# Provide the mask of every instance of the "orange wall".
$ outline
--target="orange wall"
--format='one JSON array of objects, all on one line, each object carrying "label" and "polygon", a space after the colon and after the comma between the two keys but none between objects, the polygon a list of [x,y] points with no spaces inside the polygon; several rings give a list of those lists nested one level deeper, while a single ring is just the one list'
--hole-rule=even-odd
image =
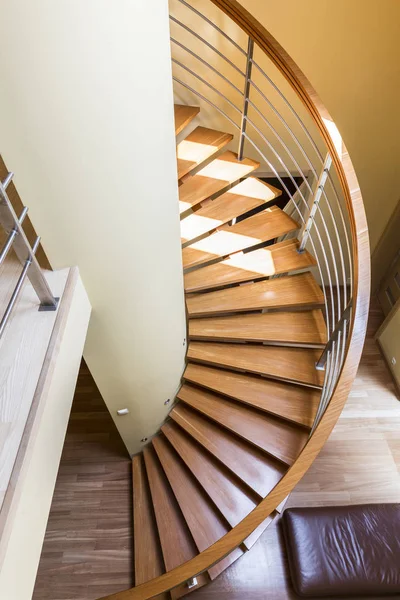
[{"label": "orange wall", "polygon": [[239,0],[277,39],[302,69],[317,91],[336,123],[348,148],[360,182],[368,218],[372,251],[374,249],[399,199],[400,121],[399,111],[400,87],[400,0],[317,0]]}]

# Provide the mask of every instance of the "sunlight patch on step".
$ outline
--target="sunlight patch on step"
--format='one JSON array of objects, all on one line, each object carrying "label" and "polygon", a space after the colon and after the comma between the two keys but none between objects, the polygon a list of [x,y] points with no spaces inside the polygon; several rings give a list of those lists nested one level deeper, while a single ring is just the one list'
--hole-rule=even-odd
[{"label": "sunlight patch on step", "polygon": [[251,246],[261,242],[262,240],[249,236],[242,235],[223,230],[193,244],[190,248],[213,254],[217,256],[222,256]]},{"label": "sunlight patch on step", "polygon": [[223,223],[220,220],[196,215],[197,214],[192,214],[182,221],[181,222],[181,236],[182,240],[188,240],[193,239],[217,227]]},{"label": "sunlight patch on step", "polygon": [[186,140],[183,140],[177,147],[177,155],[178,159],[180,159],[198,164],[209,157],[217,149],[215,146]]},{"label": "sunlight patch on step", "polygon": [[238,162],[239,161],[232,162],[220,159],[215,159],[208,165],[199,171],[196,175],[196,177],[205,177],[229,182],[234,181],[243,177],[253,170],[256,165],[250,165]]},{"label": "sunlight patch on step", "polygon": [[227,193],[232,194],[268,201],[272,200],[277,196],[265,183],[258,179],[252,177],[248,177],[248,178],[231,188]]},{"label": "sunlight patch on step", "polygon": [[223,262],[223,264],[232,267],[245,271],[261,275],[269,276],[275,274],[276,270],[272,252],[266,249],[261,249],[245,254],[243,252],[236,254]]}]

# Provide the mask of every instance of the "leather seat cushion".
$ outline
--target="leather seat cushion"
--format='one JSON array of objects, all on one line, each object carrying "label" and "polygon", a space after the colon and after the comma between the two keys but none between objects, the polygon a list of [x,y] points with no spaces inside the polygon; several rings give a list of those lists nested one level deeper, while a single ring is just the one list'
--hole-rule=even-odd
[{"label": "leather seat cushion", "polygon": [[282,521],[291,577],[295,591],[301,596],[311,597],[342,596],[362,598],[368,596],[400,595],[400,504],[370,504],[354,506],[308,508],[296,508],[288,509],[284,512]]}]

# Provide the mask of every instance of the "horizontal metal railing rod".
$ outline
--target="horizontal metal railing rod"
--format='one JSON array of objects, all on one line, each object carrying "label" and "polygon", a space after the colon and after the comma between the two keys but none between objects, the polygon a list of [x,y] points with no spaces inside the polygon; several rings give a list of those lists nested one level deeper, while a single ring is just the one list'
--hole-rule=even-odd
[{"label": "horizontal metal railing rod", "polygon": [[[306,136],[321,164],[325,161],[323,155],[304,122],[293,106],[279,88],[263,69],[262,69],[253,58],[252,62],[255,67],[264,77],[279,95],[291,112],[299,124],[302,130]],[[346,244],[349,258],[349,268],[350,272],[349,277],[351,285],[351,291],[352,293],[353,281],[353,269],[352,254],[350,245],[349,234],[347,227],[348,223],[344,217],[343,210],[337,189],[332,177],[331,173],[328,173],[328,178],[334,194],[341,218],[346,240]],[[291,128],[288,129],[292,132]]]},{"label": "horizontal metal railing rod", "polygon": [[14,174],[13,172],[9,172],[8,174],[2,183],[4,189],[7,189],[8,185],[9,185],[13,178]]},{"label": "horizontal metal railing rod", "polygon": [[[16,228],[14,227],[12,231],[9,234],[6,241],[4,246],[0,253],[0,265],[2,264],[6,257],[14,241],[15,236],[19,234]],[[19,218],[19,224],[21,225],[23,222],[28,211],[28,207],[25,207],[22,212]]]},{"label": "horizontal metal railing rod", "polygon": [[53,295],[36,258],[34,254],[32,254],[29,242],[22,227],[5,190],[2,184],[0,184],[0,225],[9,233],[15,229],[18,235],[14,235],[13,248],[20,263],[24,265],[28,255],[31,256],[31,268],[28,269],[28,277],[40,301],[41,307],[51,310],[56,310],[57,306],[57,300]]},{"label": "horizontal metal railing rod", "polygon": [[201,36],[194,31],[189,27],[183,23],[178,19],[170,15],[170,20],[178,25],[194,36],[196,38],[203,43],[213,51],[221,58],[230,65],[230,66],[244,77],[246,74],[221,52]]},{"label": "horizontal metal railing rod", "polygon": [[202,77],[196,73],[176,58],[171,58],[171,61],[179,66],[198,80],[222,98],[235,110],[240,114],[241,110],[224,94],[221,92],[210,83],[208,82]]},{"label": "horizontal metal railing rod", "polygon": [[206,22],[233,45],[233,46],[243,54],[246,55],[246,51],[234,40],[219,27],[194,7],[184,0],[179,0],[179,2],[185,6],[201,18]]},{"label": "horizontal metal railing rod", "polygon": [[213,107],[229,121],[234,128],[240,129],[240,126],[224,111],[217,105],[202,94],[186,83],[174,75],[173,76],[173,81],[177,82],[206,103]]},{"label": "horizontal metal railing rod", "polygon": [[[276,117],[280,120],[307,162],[314,176],[318,178],[317,172],[311,160],[303,146],[292,129],[274,105],[253,80],[251,82],[252,86],[266,103]],[[329,196],[325,188],[322,193],[326,201],[326,205],[332,222],[335,233],[340,256],[339,257],[341,268],[343,283],[344,286],[347,281],[347,276],[342,246],[337,223],[334,214]],[[287,152],[308,187],[309,185],[300,166],[282,138],[267,118],[257,107],[254,102],[249,101],[249,103],[272,131]],[[351,254],[348,234],[342,208],[340,204],[339,197],[335,189],[333,188],[342,226],[346,240],[347,252],[350,272],[349,275],[351,280]],[[325,218],[323,212],[320,212],[324,227],[326,230]],[[347,305],[347,294],[345,290],[343,307]],[[338,304],[338,316],[340,319],[341,310],[341,306]],[[329,182],[333,185],[330,174],[328,172]],[[253,64],[257,66],[253,59]]]},{"label": "horizontal metal railing rod", "polygon": [[234,89],[242,96],[243,92],[234,84],[207,61],[205,60],[196,53],[180,42],[171,36],[170,41],[195,58],[205,66],[215,73],[215,74],[221,78],[229,85]]},{"label": "horizontal metal railing rod", "polygon": [[25,264],[10,299],[5,312],[1,320],[0,325],[0,339],[3,334],[6,327],[14,306],[18,298],[27,275],[40,242],[40,237],[37,238],[34,245],[30,252],[28,257],[25,262]]}]

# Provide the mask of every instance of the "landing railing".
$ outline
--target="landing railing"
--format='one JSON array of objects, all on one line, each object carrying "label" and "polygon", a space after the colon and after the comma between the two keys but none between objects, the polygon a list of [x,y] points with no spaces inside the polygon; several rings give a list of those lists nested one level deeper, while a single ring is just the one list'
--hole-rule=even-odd
[{"label": "landing railing", "polygon": [[58,298],[54,297],[38,262],[35,255],[40,243],[40,237],[37,237],[32,248],[25,234],[22,225],[28,211],[26,206],[18,218],[7,194],[7,189],[13,179],[13,173],[8,173],[7,177],[0,183],[0,224],[6,233],[7,237],[3,247],[0,252],[0,266],[5,260],[12,247],[22,266],[22,270],[19,276],[4,313],[1,317],[0,324],[0,339],[3,334],[27,277],[30,281],[38,297],[40,303],[38,309],[41,310],[52,311],[57,309]]},{"label": "landing railing", "polygon": [[368,233],[362,198],[352,163],[332,119],[308,80],[285,51],[263,26],[235,0],[170,0],[171,42],[176,101],[186,104],[200,104],[209,125],[236,134],[238,156],[258,159],[265,175],[276,178],[289,199],[285,210],[301,224],[297,251],[309,250],[316,259],[316,274],[324,294],[324,309],[328,341],[316,366],[325,372],[321,401],[309,439],[297,459],[271,492],[237,525],[214,544],[189,561],[154,579],[129,590],[108,596],[106,600],[146,600],[190,580],[211,567],[233,551],[267,518],[293,489],[312,463],[328,438],[346,401],[359,364],[365,335],[370,293],[370,261]]},{"label": "landing railing", "polygon": [[[171,0],[171,37],[173,72],[177,97],[182,97],[183,89],[185,103],[195,103],[212,108],[222,126],[237,134],[237,150],[239,161],[246,155],[261,162],[260,169],[278,180],[290,201],[285,209],[301,226],[298,252],[309,251],[316,260],[317,276],[324,294],[324,309],[328,342],[315,368],[324,370],[325,375],[320,404],[313,428],[317,426],[331,398],[344,363],[345,351],[349,336],[353,296],[354,251],[348,209],[333,159],[332,150],[312,122],[308,124],[300,101],[293,93],[284,94],[281,90],[282,74],[268,59],[255,38],[247,34],[228,17],[210,2],[207,15],[197,9],[197,3],[184,0]],[[339,161],[343,143],[332,121],[327,120],[328,127],[334,132]]]}]

